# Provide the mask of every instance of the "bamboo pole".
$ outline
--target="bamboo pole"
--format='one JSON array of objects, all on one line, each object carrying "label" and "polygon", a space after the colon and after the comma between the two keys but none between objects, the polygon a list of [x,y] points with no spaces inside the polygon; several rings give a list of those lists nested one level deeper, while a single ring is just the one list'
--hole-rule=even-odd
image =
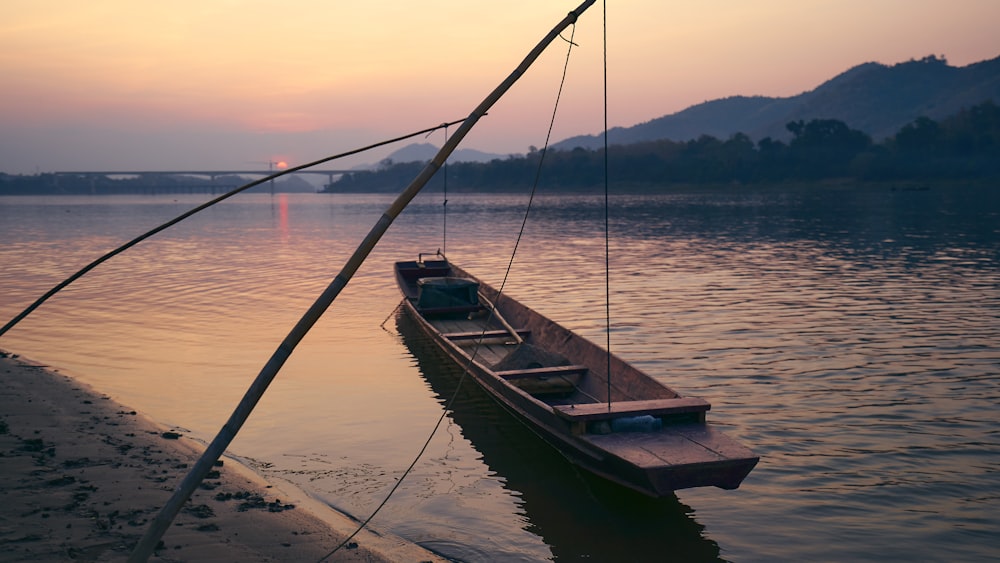
[{"label": "bamboo pole", "polygon": [[[501,314],[494,303],[489,300],[482,292],[479,292],[479,299],[487,304],[490,309],[493,316],[511,335],[517,344],[523,344],[524,341],[515,328],[508,323],[508,322]],[[484,333],[486,329],[484,325]]]},{"label": "bamboo pole", "polygon": [[510,88],[527,70],[553,40],[565,29],[576,22],[578,17],[597,0],[585,0],[553,28],[528,54],[516,69],[480,103],[412,182],[397,198],[376,223],[348,261],[280,344],[258,375],[230,417],[154,520],[130,556],[129,562],[146,562],[176,515],[212,468],[214,462],[221,457],[294,349],[344,288],[394,220],[444,163],[449,156],[477,122]]}]

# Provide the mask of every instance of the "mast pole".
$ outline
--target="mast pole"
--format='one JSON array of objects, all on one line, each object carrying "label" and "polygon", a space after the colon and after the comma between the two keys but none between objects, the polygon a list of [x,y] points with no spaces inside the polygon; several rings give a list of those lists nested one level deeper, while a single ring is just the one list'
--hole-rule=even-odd
[{"label": "mast pole", "polygon": [[296,346],[332,303],[353,276],[395,219],[438,170],[481,117],[498,101],[529,68],[551,42],[565,29],[576,22],[578,17],[597,0],[585,0],[553,28],[528,54],[514,71],[479,104],[451,138],[447,140],[435,156],[382,215],[340,271],[280,344],[251,385],[230,417],[154,520],[129,557],[129,562],[145,562],[149,558],[176,515],[228,447]]}]

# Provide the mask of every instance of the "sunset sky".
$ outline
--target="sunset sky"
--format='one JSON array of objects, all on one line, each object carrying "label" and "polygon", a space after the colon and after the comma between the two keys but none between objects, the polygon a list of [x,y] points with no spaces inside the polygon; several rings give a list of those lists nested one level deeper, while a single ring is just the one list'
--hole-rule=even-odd
[{"label": "sunset sky", "polygon": [[[169,3],[122,0],[5,0],[0,31],[0,172],[33,174],[37,171],[255,168],[282,159],[294,165],[465,116],[519,63],[528,50],[580,0],[420,0],[283,0],[175,0]],[[704,101],[732,95],[791,96],[810,89],[857,64],[870,61],[892,64],[933,54],[957,67],[1000,56],[1000,0],[608,0],[609,125],[630,126]],[[568,44],[559,40],[461,145],[500,154],[519,153],[543,144]],[[602,130],[602,0],[598,1],[578,22],[568,80],[552,140]],[[377,162],[392,148],[344,163]],[[438,134],[418,141],[442,143]]]}]

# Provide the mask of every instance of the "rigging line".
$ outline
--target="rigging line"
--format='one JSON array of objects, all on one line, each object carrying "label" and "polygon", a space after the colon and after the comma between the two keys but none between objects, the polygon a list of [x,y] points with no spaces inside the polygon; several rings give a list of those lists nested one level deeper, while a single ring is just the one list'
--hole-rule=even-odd
[{"label": "rigging line", "polygon": [[[447,251],[447,226],[448,182],[448,162],[445,161],[442,172],[443,182],[443,206],[442,218],[443,222],[442,235],[442,248],[441,253],[446,255]],[[448,135],[448,128],[446,124],[444,129],[445,141],[447,143]]]},{"label": "rigging line", "polygon": [[573,23],[565,62],[548,130],[529,198],[529,203],[502,282],[497,292],[497,297],[488,308],[490,312],[477,342],[464,366],[455,391],[449,399],[423,445],[412,462],[400,476],[382,501],[354,532],[317,562],[325,561],[346,545],[354,537],[361,532],[387,503],[413,469],[425,452],[457,398],[462,385],[466,378],[484,340],[489,322],[499,313],[495,307],[503,295],[503,290],[509,276],[517,249],[524,233],[532,201],[537,190],[545,154],[549,145],[561,97],[565,84],[571,52],[575,44],[572,40],[577,26]]},{"label": "rigging line", "polygon": [[51,297],[102,263],[156,234],[207,208],[248,189],[279,177],[335,160],[434,131],[443,127],[463,122],[467,117],[387,140],[304,164],[289,168],[248,183],[209,201],[139,236],[96,259],[48,291],[0,329],[0,337],[12,328]]},{"label": "rigging line", "polygon": [[403,305],[405,301],[406,297],[403,297],[393,310],[389,314],[382,322],[379,327],[388,332],[390,332],[385,327],[386,323],[392,318]]},{"label": "rigging line", "polygon": [[467,367],[460,379],[455,392],[443,409],[426,440],[411,463],[403,472],[381,502],[363,522],[347,537],[331,551],[319,559],[317,563],[325,561],[349,543],[356,535],[362,531],[387,503],[416,465],[426,451],[458,395],[458,391],[468,372]]},{"label": "rigging line", "polygon": [[231,443],[296,347],[341,293],[399,215],[425,186],[449,156],[490,108],[518,81],[563,29],[576,22],[577,18],[597,0],[584,0],[537,43],[514,70],[480,102],[445,145],[396,198],[368,233],[341,269],[286,336],[254,380],[225,424],[158,514],[129,557],[130,562],[143,562],[147,560],[181,508],[210,471],[214,463]]},{"label": "rigging line", "polygon": [[[464,382],[477,355],[481,345],[485,338],[486,329],[496,310],[490,306],[490,314],[484,324],[484,328],[468,360],[465,364],[454,391],[444,406],[430,433],[409,466],[403,472],[380,503],[363,522],[361,522],[355,530],[331,551],[319,559],[317,563],[325,561],[345,546],[359,533],[363,530],[388,502],[425,453],[431,442],[436,435],[448,413],[453,410],[453,405],[457,398]],[[398,310],[405,302],[405,296],[394,312]],[[438,255],[447,260],[445,256],[438,251]]]},{"label": "rigging line", "polygon": [[605,312],[606,322],[607,398],[608,410],[611,411],[612,395],[611,342],[610,276],[610,242],[609,199],[609,176],[608,106],[607,51],[607,0],[602,3],[603,9],[603,90],[604,140],[604,156],[603,160],[604,174],[604,217],[605,251]]},{"label": "rigging line", "polygon": [[576,28],[575,22],[571,27],[570,38],[566,40],[569,45],[567,52],[562,74],[544,144],[539,156],[539,160],[525,213],[502,281],[497,291],[496,303],[499,303],[503,296],[503,292],[509,277],[517,251],[524,234],[532,205],[540,180],[543,164],[548,150],[561,97],[565,85],[572,48],[576,45],[573,41]]},{"label": "rigging line", "polygon": [[495,309],[490,307],[490,315],[484,324],[484,328],[468,360],[463,367],[463,370],[453,393],[444,406],[430,433],[410,465],[406,468],[380,503],[364,521],[353,532],[331,551],[319,559],[317,563],[325,561],[345,546],[359,533],[363,530],[388,502],[425,453],[431,442],[436,435],[448,413],[453,411],[453,405],[457,399],[463,384],[470,372],[471,365],[475,360],[482,343],[485,339],[486,327],[493,317]]},{"label": "rigging line", "polygon": [[578,46],[578,44],[574,43],[571,39],[567,39],[561,35],[560,33],[559,38],[562,39],[568,43],[570,43],[574,45],[574,46]]}]

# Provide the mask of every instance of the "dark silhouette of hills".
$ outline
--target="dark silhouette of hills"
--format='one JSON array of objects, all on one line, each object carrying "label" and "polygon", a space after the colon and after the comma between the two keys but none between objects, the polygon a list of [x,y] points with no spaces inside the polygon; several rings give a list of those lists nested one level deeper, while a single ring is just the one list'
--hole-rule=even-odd
[{"label": "dark silhouette of hills", "polygon": [[[944,58],[929,56],[890,66],[871,62],[859,65],[829,80],[813,90],[792,97],[734,96],[698,104],[682,111],[630,127],[611,128],[608,133],[609,144],[627,144],[664,139],[676,141],[688,141],[704,135],[725,139],[736,133],[744,133],[755,141],[768,137],[785,142],[792,137],[786,127],[788,122],[818,119],[833,119],[847,123],[878,141],[892,136],[902,127],[921,116],[938,120],[988,100],[1000,103],[1000,57],[962,67],[949,66]],[[584,135],[567,139],[552,146],[556,149],[569,150],[578,147],[594,149],[603,147],[603,135]]]},{"label": "dark silhouette of hills", "polygon": [[[250,182],[247,178],[236,175],[224,175],[211,178],[180,174],[158,173],[120,177],[108,176],[98,173],[66,174],[44,173],[32,175],[10,175],[0,172],[0,195],[31,195],[54,194],[79,195],[197,193],[224,193]],[[314,193],[318,188],[299,176],[285,176],[271,183],[264,183],[250,189],[248,193]]]},{"label": "dark silhouette of hills", "polygon": [[[547,189],[573,191],[599,189],[605,171],[604,163],[610,161],[607,178],[614,186],[636,191],[657,191],[672,185],[741,185],[797,182],[818,185],[825,182],[918,183],[925,188],[931,182],[942,184],[1000,179],[1000,106],[987,100],[938,121],[922,116],[904,125],[892,136],[877,143],[866,133],[836,119],[793,120],[784,124],[791,138],[788,143],[767,136],[756,143],[745,133],[736,133],[723,140],[703,133],[697,139],[682,141],[662,139],[624,144],[611,144],[608,151],[578,147],[568,150],[551,149],[484,163],[458,162],[447,168],[449,186],[458,191],[494,191],[521,190],[534,184]],[[386,163],[377,169],[345,174],[324,189],[331,192],[363,192],[396,191],[420,171],[422,162]]]},{"label": "dark silhouette of hills", "polygon": [[[391,153],[386,160],[393,162],[425,162],[431,160],[440,149],[431,143],[417,143],[407,145]],[[488,162],[497,158],[502,158],[506,156],[470,149],[456,149],[449,158],[449,162]]]},{"label": "dark silhouette of hills", "polygon": [[[891,66],[866,62],[837,76],[813,90],[788,98],[736,96],[706,103],[632,127],[610,129],[610,160],[615,163],[610,178],[613,182],[642,189],[657,189],[668,184],[746,184],[768,182],[812,182],[851,180],[869,182],[950,182],[1000,178],[1000,57],[959,68],[949,66],[944,59],[932,56]],[[527,155],[492,155],[468,150],[450,160],[449,184],[460,190],[508,190],[531,184],[537,176],[538,164],[544,162],[543,184],[562,190],[592,189],[603,173],[603,139],[599,136],[580,136],[560,142],[543,152],[533,148]],[[59,175],[11,176],[0,173],[0,193],[132,193],[222,190],[238,178],[197,179],[167,174],[162,177],[114,179],[95,175]],[[322,191],[369,192],[394,191],[411,181],[438,148],[426,143],[401,148],[378,164],[345,174]]]}]

